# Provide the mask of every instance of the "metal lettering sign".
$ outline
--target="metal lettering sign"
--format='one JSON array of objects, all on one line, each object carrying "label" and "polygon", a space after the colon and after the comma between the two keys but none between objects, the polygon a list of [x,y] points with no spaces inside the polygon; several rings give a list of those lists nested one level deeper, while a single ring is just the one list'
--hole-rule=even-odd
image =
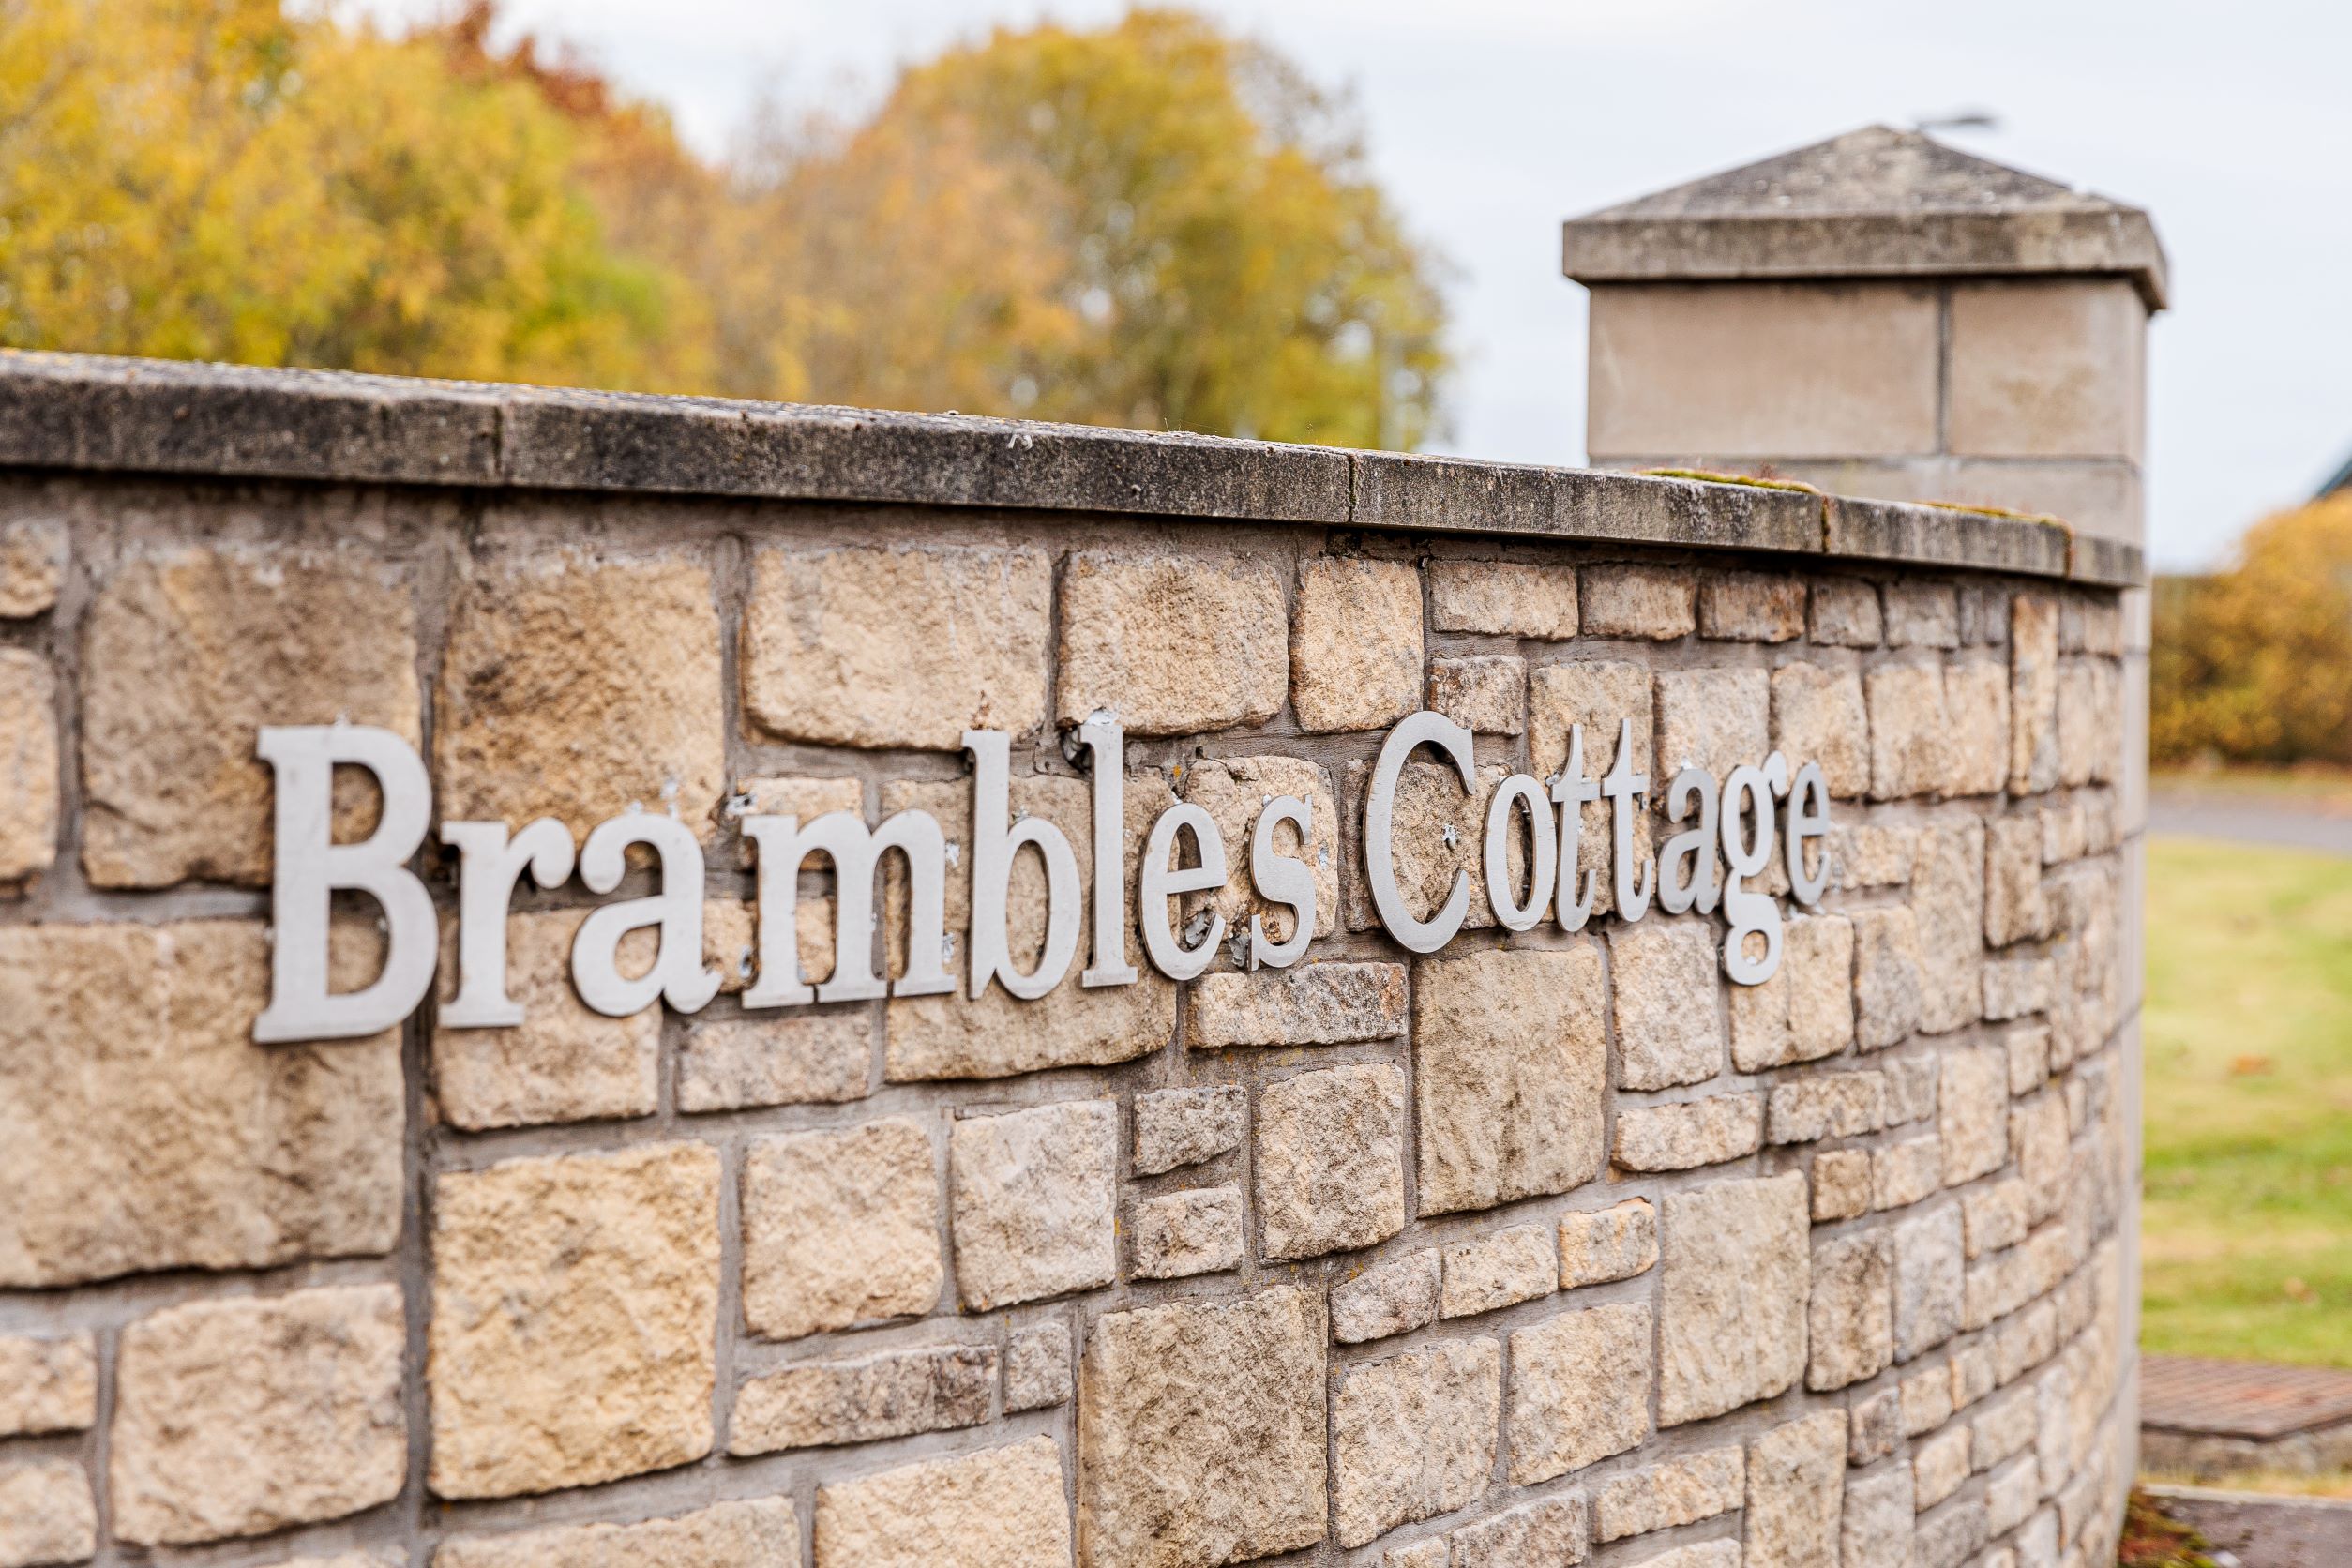
[{"label": "metal lettering sign", "polygon": [[[1778,837],[1793,898],[1811,907],[1826,890],[1830,798],[1820,767],[1772,754],[1721,779],[1686,762],[1665,788],[1665,819],[1678,827],[1651,865],[1636,866],[1632,837],[1651,782],[1635,768],[1631,720],[1621,722],[1607,775],[1586,778],[1582,727],[1572,727],[1565,767],[1550,781],[1515,773],[1494,790],[1477,848],[1489,907],[1504,930],[1530,930],[1549,915],[1563,932],[1582,928],[1595,905],[1594,874],[1577,876],[1584,805],[1608,802],[1615,912],[1630,923],[1656,905],[1667,912],[1724,915],[1723,969],[1736,984],[1758,986],[1775,972],[1784,948],[1780,902],[1749,885],[1766,872]],[[400,1023],[424,1001],[439,950],[432,897],[409,864],[423,844],[430,815],[430,776],[415,750],[388,730],[343,725],[263,729],[257,751],[276,773],[272,998],[254,1029],[264,1043],[365,1036]],[[583,1003],[621,1018],[660,1003],[689,1015],[709,1004],[722,978],[702,961],[703,855],[693,832],[669,816],[633,811],[595,825],[576,855],[567,826],[543,818],[514,833],[501,822],[444,822],[439,840],[458,852],[456,989],[442,1020],[467,1029],[517,1027],[525,1015],[507,991],[505,927],[512,893],[524,874],[548,890],[577,875],[592,893],[618,888],[632,846],[652,852],[659,891],[597,906],[580,926],[570,955],[571,980]],[[746,1010],[955,992],[943,912],[948,846],[933,816],[906,809],[870,829],[857,814],[747,816],[741,826],[757,857],[758,946]],[[1081,987],[1124,987],[1139,977],[1127,959],[1123,730],[1100,715],[1076,730],[1070,749],[1092,772],[1092,889],[1083,889],[1074,846],[1055,824],[1009,811],[1009,736],[994,731],[963,732],[972,768],[971,916],[962,985],[972,999],[996,984],[1017,999],[1041,998],[1063,981],[1078,956],[1082,897],[1090,897],[1093,939]],[[1259,914],[1230,934],[1221,914],[1180,930],[1169,919],[1169,898],[1225,888],[1231,873],[1221,829],[1202,807],[1184,802],[1163,811],[1148,835],[1138,881],[1139,927],[1147,961],[1175,982],[1199,977],[1228,940],[1248,970],[1289,967],[1306,956],[1318,912],[1313,867],[1276,850],[1274,830],[1288,823],[1304,844],[1310,811],[1304,799],[1279,795],[1264,802],[1249,837],[1251,890],[1291,914],[1291,935],[1275,942]],[[1364,806],[1364,860],[1375,912],[1391,938],[1414,954],[1438,952],[1463,928],[1472,895],[1468,870],[1457,869],[1439,910],[1424,920],[1410,910],[1397,882],[1394,806],[1405,764],[1418,749],[1436,751],[1469,792],[1477,787],[1470,731],[1427,710],[1401,720],[1380,746]],[[383,911],[387,951],[380,977],[359,992],[328,990],[327,930],[336,892],[364,893]],[[812,986],[798,972],[797,877],[806,859],[828,860],[836,882],[833,975]],[[1007,903],[1013,867],[1033,852],[1046,873],[1046,938],[1033,969],[1018,968],[1009,948]],[[893,980],[874,972],[876,882],[890,852],[906,869],[906,972]],[[363,842],[332,842],[332,784],[337,766],[368,769],[384,796],[380,823]],[[616,958],[623,938],[642,927],[657,931],[656,959],[643,975],[624,977]],[[1530,849],[1523,898],[1510,871],[1510,849],[1523,821]]]}]

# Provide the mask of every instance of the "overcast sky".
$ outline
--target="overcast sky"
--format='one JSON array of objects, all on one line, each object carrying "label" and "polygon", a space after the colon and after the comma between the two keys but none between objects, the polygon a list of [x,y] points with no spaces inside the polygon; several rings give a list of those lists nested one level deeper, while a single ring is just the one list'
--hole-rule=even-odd
[{"label": "overcast sky", "polygon": [[[1879,0],[1197,0],[1201,8],[1287,51],[1320,83],[1357,94],[1377,170],[1416,230],[1451,258],[1458,376],[1448,449],[1481,457],[1572,464],[1583,459],[1585,294],[1558,274],[1561,219],[1875,121],[1903,126],[1968,107],[1994,111],[2000,129],[1943,133],[1966,149],[2149,208],[2170,255],[2174,308],[2153,328],[2149,490],[2152,552],[2160,567],[2208,564],[2263,511],[2301,500],[2352,451],[2352,13],[2341,0],[2238,0],[2228,7],[2176,1],[1981,0],[1967,6],[1901,6]],[[1117,0],[505,0],[508,23],[570,40],[622,82],[670,105],[691,141],[717,152],[764,90],[799,103],[879,93],[897,66],[1002,23],[1115,19]],[[380,12],[418,15],[437,0],[371,0]]]}]

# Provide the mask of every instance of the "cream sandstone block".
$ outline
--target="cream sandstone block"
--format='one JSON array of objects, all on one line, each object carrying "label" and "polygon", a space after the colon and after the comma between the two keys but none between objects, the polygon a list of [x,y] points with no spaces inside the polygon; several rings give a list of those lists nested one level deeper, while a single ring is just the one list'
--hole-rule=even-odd
[{"label": "cream sandstone block", "polygon": [[1324,557],[1302,563],[1290,641],[1290,700],[1302,730],[1316,732],[1382,729],[1421,707],[1424,673],[1423,600],[1419,570],[1409,563]]},{"label": "cream sandstone block", "polygon": [[1071,1534],[1061,1452],[1051,1438],[1041,1437],[960,1457],[924,1462],[818,1487],[815,1513],[815,1568],[927,1568],[942,1562],[983,1562],[993,1568],[1064,1568],[1069,1561]]},{"label": "cream sandstone block", "polygon": [[56,685],[47,661],[28,651],[0,647],[0,897],[22,892],[49,869],[55,856],[59,820],[59,748],[54,707]]},{"label": "cream sandstone block", "polygon": [[1058,646],[1057,722],[1071,727],[1100,710],[1118,716],[1131,736],[1183,734],[1261,726],[1283,707],[1289,682],[1289,619],[1282,571],[1272,563],[1237,554],[1084,551],[1068,556],[1063,569]]}]

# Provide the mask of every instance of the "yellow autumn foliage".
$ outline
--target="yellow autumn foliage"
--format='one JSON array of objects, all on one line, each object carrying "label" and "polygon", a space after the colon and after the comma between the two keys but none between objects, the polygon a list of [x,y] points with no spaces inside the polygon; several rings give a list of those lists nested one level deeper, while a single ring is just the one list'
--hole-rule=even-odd
[{"label": "yellow autumn foliage", "polygon": [[2208,758],[2246,763],[2352,762],[2352,494],[2342,494],[2263,520],[2247,532],[2229,568],[2211,577],[2159,579],[2155,595],[2150,702],[2150,749],[2157,761],[2183,762]]},{"label": "yellow autumn foliage", "polygon": [[660,113],[576,66],[549,67],[531,43],[492,51],[487,8],[399,38],[277,0],[0,0],[0,345],[1012,415],[1357,444],[1417,445],[1431,430],[1446,364],[1433,272],[1364,171],[1346,113],[1278,59],[1184,12],[1137,11],[1108,28],[1010,31],[904,71],[874,114],[856,125],[809,127],[722,167],[694,158]]}]

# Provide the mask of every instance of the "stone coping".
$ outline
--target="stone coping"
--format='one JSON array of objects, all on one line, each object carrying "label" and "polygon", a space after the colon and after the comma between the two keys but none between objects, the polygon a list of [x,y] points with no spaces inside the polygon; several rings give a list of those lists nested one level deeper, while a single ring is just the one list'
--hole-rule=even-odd
[{"label": "stone coping", "polygon": [[1924,505],[1830,497],[1803,490],[1023,421],[0,350],[0,468],[940,505],[1314,523],[1343,527],[1756,550],[1997,571],[2123,588],[2145,580],[2138,548],[2079,537],[2057,523]]}]

